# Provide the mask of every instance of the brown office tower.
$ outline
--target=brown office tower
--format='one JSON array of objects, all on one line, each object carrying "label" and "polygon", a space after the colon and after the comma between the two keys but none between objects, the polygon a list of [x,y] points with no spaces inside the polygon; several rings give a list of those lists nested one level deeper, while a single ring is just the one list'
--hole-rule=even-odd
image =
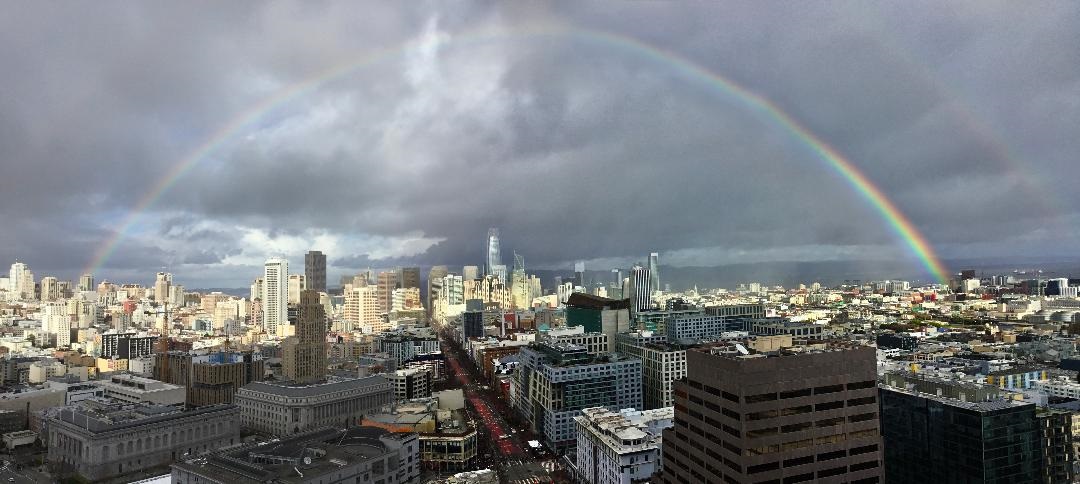
[{"label": "brown office tower", "polygon": [[827,482],[880,483],[882,458],[877,396],[875,348],[828,343],[815,349],[788,348],[766,353],[752,353],[741,346],[701,348],[687,351],[687,378],[675,385],[675,425],[663,433],[663,471],[658,475],[664,483],[768,483]]},{"label": "brown office tower", "polygon": [[295,336],[288,337],[283,343],[282,371],[285,379],[298,382],[312,382],[322,380],[327,374],[326,319],[324,307],[320,303],[320,294],[312,290],[303,290],[300,295],[300,302],[298,306]]}]

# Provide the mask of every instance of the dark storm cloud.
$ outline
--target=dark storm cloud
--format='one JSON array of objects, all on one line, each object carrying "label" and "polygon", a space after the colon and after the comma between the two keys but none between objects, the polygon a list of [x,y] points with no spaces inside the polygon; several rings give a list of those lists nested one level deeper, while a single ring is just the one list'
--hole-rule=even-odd
[{"label": "dark storm cloud", "polygon": [[19,257],[38,271],[73,277],[122,223],[131,207],[195,148],[249,106],[318,73],[409,42],[412,47],[307,90],[247,125],[188,171],[122,238],[104,272],[130,278],[168,266],[188,285],[240,285],[258,273],[261,258],[284,253],[297,265],[305,248],[322,248],[342,273],[370,266],[478,263],[487,226],[502,227],[505,260],[518,250],[533,267],[555,266],[577,259],[620,261],[663,250],[683,265],[735,260],[909,257],[877,212],[807,147],[760,111],[647,55],[580,36],[516,34],[535,26],[613,32],[675,53],[767,97],[862,169],[945,254],[986,253],[1016,255],[1075,244],[1076,197],[1072,185],[1080,109],[1080,6],[1064,3],[1042,5],[1038,12],[1009,3],[894,4],[829,4],[594,2],[489,6],[480,4],[235,3],[223,4],[110,4],[89,6],[11,3],[0,18],[0,214],[7,223],[0,235],[0,262]]}]

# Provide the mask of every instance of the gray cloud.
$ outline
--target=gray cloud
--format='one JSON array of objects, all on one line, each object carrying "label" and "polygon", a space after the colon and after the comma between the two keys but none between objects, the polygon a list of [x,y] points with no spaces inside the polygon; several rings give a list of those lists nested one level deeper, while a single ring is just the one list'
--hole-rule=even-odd
[{"label": "gray cloud", "polygon": [[[557,267],[573,259],[624,261],[660,249],[688,266],[756,259],[802,261],[851,257],[911,260],[878,213],[815,153],[761,111],[643,52],[560,31],[602,31],[635,39],[688,59],[769,99],[864,170],[946,256],[1060,254],[1080,241],[1072,173],[1079,142],[1073,132],[1080,119],[1080,7],[1067,3],[1043,5],[1038,13],[1010,3],[954,2],[946,10],[925,4],[809,4],[780,8],[769,3],[681,4],[634,2],[508,5],[460,4],[259,3],[201,4],[50,5],[12,2],[0,22],[0,217],[0,260],[20,258],[42,273],[74,278],[143,196],[205,140],[261,100],[337,66],[361,66],[279,103],[192,167],[124,235],[101,274],[147,280],[164,265],[188,285],[238,286],[257,273],[260,258],[285,252],[298,265],[305,247],[326,249],[337,271],[411,263],[477,264],[487,226],[502,227],[505,253],[516,250],[536,267]],[[366,64],[372,52],[390,52]]]}]

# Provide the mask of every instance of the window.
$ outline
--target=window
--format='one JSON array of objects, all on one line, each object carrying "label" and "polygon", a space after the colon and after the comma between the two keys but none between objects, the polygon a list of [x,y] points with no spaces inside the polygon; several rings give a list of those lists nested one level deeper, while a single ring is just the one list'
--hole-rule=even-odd
[{"label": "window", "polygon": [[849,407],[863,405],[872,404],[876,403],[876,396],[871,396],[867,397],[852,399],[848,399],[847,403]]},{"label": "window", "polygon": [[745,397],[747,403],[757,403],[769,401],[773,401],[777,399],[777,393],[762,393],[764,394],[750,395]]},{"label": "window", "polygon": [[875,461],[869,461],[861,463],[851,465],[850,468],[851,472],[854,472],[878,467],[878,461],[874,460]]},{"label": "window", "polygon": [[759,420],[775,418],[777,415],[777,410],[769,410],[767,411],[747,413],[747,420],[751,421]]},{"label": "window", "polygon": [[721,395],[724,399],[737,403],[739,402],[739,398],[737,395],[724,391],[725,392],[721,392]]},{"label": "window", "polygon": [[795,415],[812,412],[813,410],[812,405],[804,405],[806,406],[791,407],[780,410],[780,415],[783,416]]},{"label": "window", "polygon": [[747,474],[754,474],[774,470],[778,470],[780,466],[778,462],[771,462],[747,467]]},{"label": "window", "polygon": [[818,471],[818,479],[823,478],[835,476],[844,474],[848,471],[846,466],[841,466],[824,470]]},{"label": "window", "polygon": [[829,436],[819,437],[814,439],[816,445],[828,444],[842,442],[846,440],[846,434],[835,434]]},{"label": "window", "polygon": [[837,450],[839,451],[829,452],[818,454],[817,459],[819,461],[825,461],[832,460],[845,457],[847,453],[843,450]]},{"label": "window", "polygon": [[756,438],[779,434],[778,428],[774,427],[768,427],[770,428],[765,428],[753,430],[749,430],[747,433],[747,438]]},{"label": "window", "polygon": [[853,415],[848,417],[848,421],[853,423],[858,422],[867,421],[876,418],[876,413],[872,412],[868,413]]},{"label": "window", "polygon": [[810,396],[812,391],[809,387],[804,389],[795,390],[780,392],[779,397],[781,399],[785,399],[801,397]]},{"label": "window", "polygon": [[727,408],[722,408],[721,411],[722,414],[732,419],[736,420],[740,420],[741,415],[739,413],[734,411]]},{"label": "window", "polygon": [[789,459],[783,461],[784,467],[792,467],[809,464],[814,462],[814,456],[812,455],[802,457]]},{"label": "window", "polygon": [[837,401],[815,404],[815,411],[823,411],[837,409],[844,407],[844,400],[839,400]]},{"label": "window", "polygon": [[856,447],[850,449],[850,455],[854,456],[857,455],[874,452],[878,450],[878,444],[873,444],[871,445]]},{"label": "window", "polygon": [[856,382],[847,384],[847,390],[855,390],[871,388],[876,387],[876,380],[869,380],[868,381]]},{"label": "window", "polygon": [[833,418],[820,420],[816,422],[816,426],[820,428],[824,427],[828,427],[842,424],[845,420],[844,417]]},{"label": "window", "polygon": [[787,433],[796,432],[806,430],[813,426],[813,422],[804,422],[795,424],[785,425],[781,427],[781,433]]},{"label": "window", "polygon": [[875,429],[864,430],[862,431],[852,432],[848,435],[850,439],[855,439],[871,437],[875,437],[878,435],[878,431],[875,427]]},{"label": "window", "polygon": [[783,478],[783,484],[797,483],[800,482],[812,481],[814,478],[814,472],[792,476]]},{"label": "window", "polygon": [[818,395],[822,394],[826,394],[839,392],[844,390],[844,385],[840,384],[838,385],[833,385],[818,387],[814,389],[814,394]]}]

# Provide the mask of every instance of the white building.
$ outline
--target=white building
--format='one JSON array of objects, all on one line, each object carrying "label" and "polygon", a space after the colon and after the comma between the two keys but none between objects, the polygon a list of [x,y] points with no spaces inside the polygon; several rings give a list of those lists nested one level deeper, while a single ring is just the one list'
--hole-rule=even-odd
[{"label": "white building", "polygon": [[280,336],[279,325],[283,328],[288,325],[288,315],[287,311],[288,299],[288,263],[286,259],[272,258],[265,262],[264,267],[263,290],[262,304],[264,327],[266,333],[272,336]]},{"label": "white building", "polygon": [[1033,382],[1032,387],[1036,390],[1051,396],[1063,397],[1076,399],[1080,399],[1080,383],[1071,380],[1067,377],[1059,377],[1061,378],[1042,381],[1037,381]]},{"label": "white building", "polygon": [[51,359],[46,359],[33,362],[29,366],[28,382],[34,384],[39,384],[43,383],[49,379],[58,376],[64,376],[67,372],[67,368],[65,364],[59,361]]},{"label": "white building", "polygon": [[602,407],[582,409],[582,415],[574,418],[577,432],[576,463],[581,481],[592,484],[629,484],[633,482],[646,482],[652,474],[661,469],[661,442],[662,430],[673,425],[674,407],[645,411],[625,410],[614,412]]},{"label": "white building", "polygon": [[596,355],[601,355],[610,352],[610,340],[607,334],[599,332],[594,332],[586,333],[584,326],[565,327],[553,328],[548,331],[542,331],[537,334],[537,341],[547,341],[556,344],[563,343],[581,346],[587,348],[589,354]]},{"label": "white building", "polygon": [[186,388],[184,387],[134,375],[124,374],[112,376],[109,380],[97,382],[103,390],[106,397],[129,403],[153,403],[165,405],[171,405],[184,404],[186,396]]}]

